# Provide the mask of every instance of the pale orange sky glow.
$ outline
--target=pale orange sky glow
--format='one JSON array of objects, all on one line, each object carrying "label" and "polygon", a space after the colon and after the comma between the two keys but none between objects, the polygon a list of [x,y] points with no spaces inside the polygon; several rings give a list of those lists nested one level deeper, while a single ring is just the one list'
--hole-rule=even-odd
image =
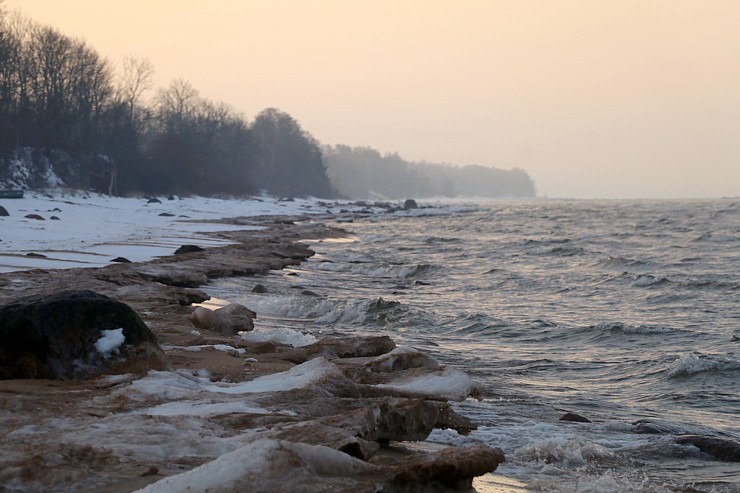
[{"label": "pale orange sky glow", "polygon": [[534,180],[540,193],[555,197],[600,198],[678,198],[740,196],[740,2],[733,0],[525,0],[491,1],[331,0],[130,0],[121,3],[96,0],[5,0],[5,7],[85,41],[118,67],[128,54],[152,61],[158,88],[175,79],[186,79],[206,98],[227,103],[250,119],[267,106],[287,111],[323,144],[367,145],[383,152],[399,152],[405,159],[524,168]]}]

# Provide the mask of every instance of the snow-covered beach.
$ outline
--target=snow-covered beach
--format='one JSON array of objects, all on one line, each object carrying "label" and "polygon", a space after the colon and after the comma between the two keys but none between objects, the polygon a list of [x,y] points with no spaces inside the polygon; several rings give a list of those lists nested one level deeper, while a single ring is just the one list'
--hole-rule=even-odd
[{"label": "snow-covered beach", "polygon": [[[112,198],[103,196],[27,194],[27,198],[2,201],[9,215],[0,219],[0,293],[5,303],[33,294],[53,293],[66,289],[89,289],[130,304],[155,333],[172,366],[169,371],[104,376],[88,381],[0,380],[4,451],[0,456],[0,481],[7,491],[144,491],[294,491],[309,484],[311,491],[373,491],[382,484],[386,491],[403,491],[423,485],[444,490],[469,484],[471,478],[492,470],[504,455],[488,446],[452,448],[438,451],[385,446],[390,443],[423,440],[433,428],[453,428],[464,434],[475,426],[446,404],[476,392],[476,384],[468,375],[409,348],[397,348],[388,337],[323,339],[289,329],[278,334],[259,337],[259,313],[255,331],[232,336],[196,329],[187,318],[197,303],[210,302],[211,309],[223,302],[209,299],[206,283],[210,278],[256,274],[300,262],[308,253],[295,242],[342,233],[322,225],[349,210],[378,213],[366,204],[327,204],[312,200],[167,198]],[[98,345],[102,353],[117,350],[119,332],[102,330]],[[187,243],[206,248],[203,254],[174,256],[174,250]],[[124,256],[130,263],[111,261]]]},{"label": "snow-covered beach", "polygon": [[0,272],[38,268],[98,267],[110,264],[111,259],[121,256],[135,262],[148,260],[161,255],[169,255],[183,243],[196,243],[204,247],[224,245],[228,242],[207,234],[215,231],[232,230],[246,230],[257,226],[216,224],[207,222],[224,218],[242,216],[248,217],[326,213],[326,208],[321,208],[316,200],[301,200],[281,201],[275,198],[223,199],[196,197],[126,198],[84,193],[56,193],[52,195],[27,192],[23,199],[7,199],[0,202],[10,215],[0,218]]}]

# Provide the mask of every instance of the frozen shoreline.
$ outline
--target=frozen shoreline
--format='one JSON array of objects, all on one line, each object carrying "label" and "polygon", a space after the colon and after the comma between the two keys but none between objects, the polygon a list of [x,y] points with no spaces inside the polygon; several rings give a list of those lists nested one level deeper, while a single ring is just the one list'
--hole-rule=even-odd
[{"label": "frozen shoreline", "polygon": [[[254,469],[237,472],[235,480],[257,492],[279,486],[291,487],[282,473],[270,479],[263,468],[300,455],[303,461],[296,478],[345,491],[371,491],[379,481],[395,492],[421,483],[439,487],[444,477],[425,475],[431,466],[413,461],[438,461],[437,467],[453,467],[463,486],[473,477],[492,470],[502,457],[488,446],[475,451],[454,448],[435,453],[378,447],[388,442],[423,439],[434,427],[449,427],[464,431],[472,425],[448,407],[447,398],[463,399],[476,387],[466,374],[450,368],[418,365],[410,359],[391,371],[373,370],[373,361],[380,356],[392,358],[393,341],[330,340],[299,348],[194,330],[186,318],[195,304],[210,298],[201,288],[210,278],[251,275],[299,263],[311,254],[299,241],[342,233],[305,218],[327,213],[327,206],[312,201],[278,202],[236,202],[199,199],[174,201],[180,207],[187,203],[192,217],[161,216],[158,207],[175,207],[167,203],[142,205],[142,200],[122,199],[131,208],[114,220],[118,200],[99,198],[92,202],[108,204],[102,226],[89,222],[100,215],[100,208],[76,229],[66,217],[76,214],[79,221],[90,199],[59,200],[36,197],[20,207],[2,221],[30,233],[2,243],[7,272],[0,274],[0,292],[5,300],[72,288],[91,289],[129,304],[155,332],[176,371],[137,376],[105,377],[88,382],[13,380],[0,382],[5,428],[2,435],[12,453],[3,454],[0,482],[23,491],[54,486],[60,490],[130,491],[225,457],[199,472],[210,491],[227,491],[231,486],[219,481],[230,453],[263,454],[256,476]],[[60,249],[105,258],[105,267],[21,270],[6,259],[19,259],[51,268],[59,263]],[[153,260],[129,263],[110,263],[108,246],[129,242],[138,244],[134,251]],[[175,256],[171,252],[182,243],[197,243],[208,248],[203,253]],[[60,220],[18,219],[19,213],[52,214],[55,207]],[[315,469],[322,462],[346,469],[347,478]],[[169,478],[157,491],[180,491]],[[252,391],[239,391],[239,382],[252,383]],[[168,241],[156,243],[159,230],[165,231]],[[105,241],[106,232],[120,234],[116,241]],[[135,225],[134,233],[124,233],[124,225]],[[297,225],[285,217],[302,215]],[[25,258],[28,251],[48,256]],[[287,451],[287,457],[274,456],[275,450]],[[218,222],[206,225],[181,219]]]}]

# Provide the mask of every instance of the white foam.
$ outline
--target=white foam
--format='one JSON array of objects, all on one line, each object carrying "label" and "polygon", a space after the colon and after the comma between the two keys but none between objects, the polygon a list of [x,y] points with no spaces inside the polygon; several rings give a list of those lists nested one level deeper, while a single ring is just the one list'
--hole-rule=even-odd
[{"label": "white foam", "polygon": [[694,352],[681,355],[673,364],[669,370],[667,376],[671,378],[685,377],[704,372],[713,371],[736,371],[740,369],[740,360],[735,359],[718,355],[707,355]]}]

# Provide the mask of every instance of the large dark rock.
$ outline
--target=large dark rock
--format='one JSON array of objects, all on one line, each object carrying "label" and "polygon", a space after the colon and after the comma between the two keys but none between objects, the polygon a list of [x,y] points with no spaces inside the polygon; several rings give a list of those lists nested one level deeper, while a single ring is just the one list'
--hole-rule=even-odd
[{"label": "large dark rock", "polygon": [[695,435],[686,435],[675,438],[677,443],[687,445],[693,445],[703,452],[719,460],[729,462],[740,462],[740,442],[724,438]]},{"label": "large dark rock", "polygon": [[591,423],[592,421],[585,417],[575,413],[567,412],[558,419],[561,421],[576,422],[587,423]]},{"label": "large dark rock", "polygon": [[1,206],[0,207],[0,217],[6,217],[10,215],[5,207]]},{"label": "large dark rock", "polygon": [[506,462],[504,452],[499,448],[493,448],[481,443],[459,448],[451,447],[429,454],[412,456],[402,462],[396,467],[396,471],[389,488],[392,492],[394,487],[401,491],[448,491],[452,490],[469,491],[472,486],[472,478],[495,471],[500,463]]},{"label": "large dark rock", "polygon": [[418,205],[414,199],[406,199],[403,208],[406,210],[417,209]]},{"label": "large dark rock", "polygon": [[165,369],[168,365],[164,354],[159,347],[155,336],[136,313],[127,305],[92,291],[82,290],[60,292],[53,295],[28,297],[0,307],[0,379],[27,378],[64,378],[69,379],[88,378],[107,373],[124,373],[145,371],[149,369]]}]

